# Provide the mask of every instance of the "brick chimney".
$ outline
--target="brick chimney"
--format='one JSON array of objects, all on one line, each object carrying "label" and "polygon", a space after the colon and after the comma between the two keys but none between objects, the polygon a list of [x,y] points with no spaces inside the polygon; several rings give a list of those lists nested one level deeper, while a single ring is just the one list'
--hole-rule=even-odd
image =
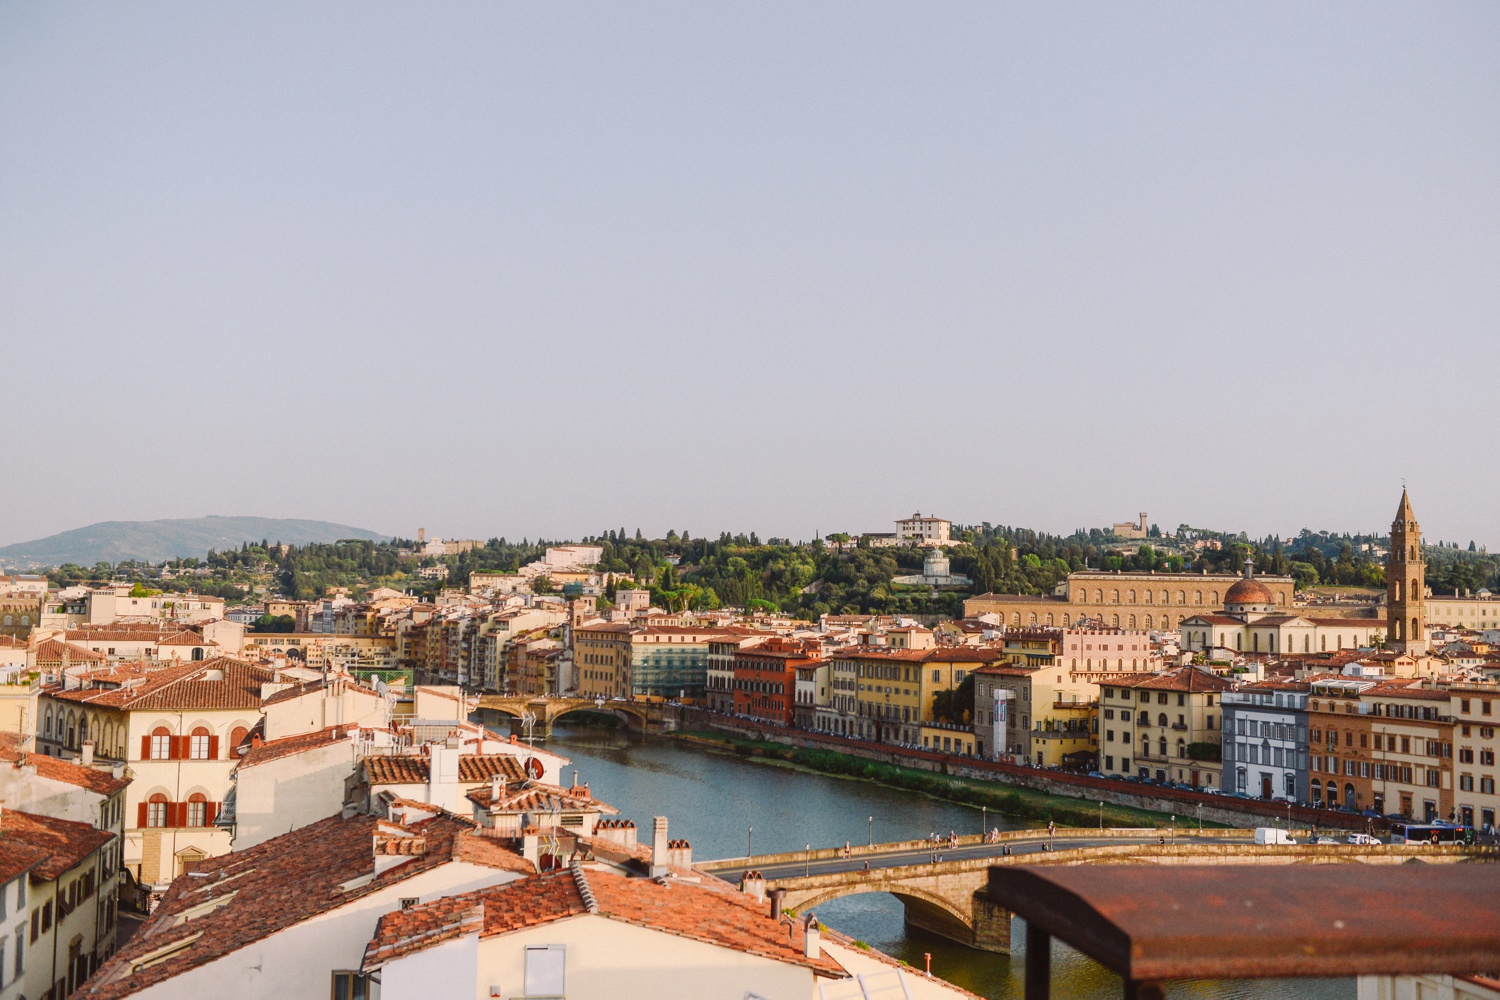
[{"label": "brick chimney", "polygon": [[95,744],[90,740],[82,741],[79,762],[83,767],[91,767],[93,763]]}]

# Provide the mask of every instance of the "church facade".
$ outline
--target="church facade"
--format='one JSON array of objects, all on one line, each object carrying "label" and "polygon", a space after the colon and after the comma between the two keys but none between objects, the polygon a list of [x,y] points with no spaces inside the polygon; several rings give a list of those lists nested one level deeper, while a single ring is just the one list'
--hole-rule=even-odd
[{"label": "church facade", "polygon": [[1184,649],[1289,655],[1375,647],[1383,643],[1386,650],[1419,658],[1426,655],[1425,568],[1420,529],[1405,489],[1391,531],[1391,543],[1386,562],[1387,593],[1385,618],[1337,618],[1308,614],[1290,614],[1278,605],[1270,589],[1256,579],[1248,559],[1243,577],[1226,592],[1223,610],[1216,613],[1194,615],[1184,619],[1181,626]]}]

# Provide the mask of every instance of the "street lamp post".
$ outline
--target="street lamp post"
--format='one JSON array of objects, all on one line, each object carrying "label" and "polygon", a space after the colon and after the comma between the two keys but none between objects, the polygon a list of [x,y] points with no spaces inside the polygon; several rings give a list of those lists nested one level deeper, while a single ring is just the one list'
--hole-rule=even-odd
[{"label": "street lamp post", "polygon": [[1196,805],[1198,822],[1198,829],[1201,837],[1203,827],[1202,826],[1202,804],[1201,802]]},{"label": "street lamp post", "polygon": [[982,816],[981,831],[982,841],[986,838],[988,833],[987,818],[987,806],[982,806]]},{"label": "street lamp post", "polygon": [[869,829],[869,846],[873,848],[873,815],[868,817]]},{"label": "street lamp post", "polygon": [[1170,842],[1175,846],[1175,813],[1171,817],[1171,838]]},{"label": "street lamp post", "polygon": [[1100,800],[1099,805],[1099,828],[1102,833],[1103,826],[1102,817],[1104,805],[1104,800]]},{"label": "street lamp post", "polygon": [[753,843],[753,826],[749,826],[747,832],[747,860],[753,861],[753,851],[752,847]]},{"label": "street lamp post", "polygon": [[805,844],[805,868],[804,872],[805,876],[810,875],[810,844]]}]

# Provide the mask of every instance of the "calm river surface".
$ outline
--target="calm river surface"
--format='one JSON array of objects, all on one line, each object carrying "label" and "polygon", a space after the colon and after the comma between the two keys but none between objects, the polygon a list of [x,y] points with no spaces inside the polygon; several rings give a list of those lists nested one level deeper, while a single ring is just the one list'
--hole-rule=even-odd
[{"label": "calm river surface", "polygon": [[[864,782],[808,773],[609,730],[558,727],[547,747],[570,757],[596,796],[619,807],[648,840],[652,816],[668,816],[672,836],[690,840],[697,859],[745,856],[748,840],[755,853],[771,853],[868,841],[871,824],[877,842],[924,837],[933,832],[979,833],[980,811]],[[885,893],[872,893],[840,899],[818,908],[820,921],[921,968],[925,951],[932,954],[932,972],[991,1000],[1020,1000],[1024,964],[1007,956],[973,951],[904,925],[902,903]],[[1354,1000],[1355,990],[1352,980],[1175,983],[1168,997],[1210,1000],[1269,1000],[1273,999]],[[1117,1000],[1121,994],[1119,978],[1077,953],[1058,945],[1053,960],[1055,996],[1079,1000]],[[1008,829],[1020,825],[990,815],[990,825]],[[1014,943],[1024,945],[1024,935],[1018,922]]]}]

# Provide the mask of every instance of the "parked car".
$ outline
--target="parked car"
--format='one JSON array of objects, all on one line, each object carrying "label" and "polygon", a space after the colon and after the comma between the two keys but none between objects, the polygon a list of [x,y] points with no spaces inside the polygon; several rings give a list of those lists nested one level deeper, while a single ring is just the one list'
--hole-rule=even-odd
[{"label": "parked car", "polygon": [[1332,836],[1321,835],[1314,838],[1311,843],[1315,845],[1337,845],[1338,841]]},{"label": "parked car", "polygon": [[1347,843],[1351,845],[1366,846],[1380,846],[1383,842],[1378,838],[1366,833],[1350,833],[1347,838]]}]

